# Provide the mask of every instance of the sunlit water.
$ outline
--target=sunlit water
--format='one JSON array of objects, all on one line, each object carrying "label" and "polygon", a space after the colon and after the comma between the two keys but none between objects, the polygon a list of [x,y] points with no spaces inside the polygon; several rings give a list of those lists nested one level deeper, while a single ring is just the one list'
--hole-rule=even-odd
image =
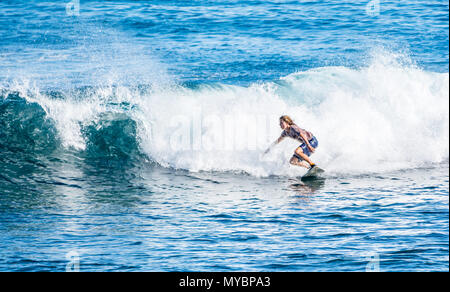
[{"label": "sunlit water", "polygon": [[355,177],[339,177],[303,184],[294,178],[258,178],[242,175],[207,173],[193,173],[156,168],[126,168],[121,170],[88,166],[73,160],[70,165],[59,164],[60,172],[51,179],[45,174],[48,170],[32,166],[22,175],[27,177],[28,186],[18,185],[13,181],[2,186],[1,209],[1,224],[2,244],[0,265],[2,270],[35,271],[64,271],[68,262],[66,255],[71,252],[79,253],[81,270],[90,271],[363,271],[372,269],[374,256],[378,257],[380,271],[445,271],[448,267],[448,164],[438,167]]}]

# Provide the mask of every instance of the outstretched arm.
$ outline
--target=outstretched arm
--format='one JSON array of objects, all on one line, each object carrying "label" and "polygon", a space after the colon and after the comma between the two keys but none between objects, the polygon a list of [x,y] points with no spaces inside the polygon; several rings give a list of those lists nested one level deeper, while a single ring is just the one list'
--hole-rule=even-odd
[{"label": "outstretched arm", "polygon": [[266,148],[268,149],[263,153],[266,154],[273,148],[273,147],[281,142],[285,137],[286,136],[281,135],[283,136],[281,136],[268,147],[270,148]]}]

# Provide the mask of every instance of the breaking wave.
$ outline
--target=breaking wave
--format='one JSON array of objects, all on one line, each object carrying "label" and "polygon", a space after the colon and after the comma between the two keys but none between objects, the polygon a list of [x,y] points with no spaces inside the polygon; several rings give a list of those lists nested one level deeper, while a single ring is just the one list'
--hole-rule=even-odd
[{"label": "breaking wave", "polygon": [[48,153],[57,148],[79,151],[90,157],[149,160],[166,167],[196,171],[223,171],[242,172],[257,176],[280,175],[297,175],[303,171],[289,165],[288,161],[298,143],[294,141],[285,141],[266,156],[261,153],[280,133],[278,117],[283,114],[291,115],[296,123],[314,133],[319,141],[319,147],[312,159],[330,172],[341,173],[381,172],[405,168],[414,168],[449,161],[449,73],[426,72],[396,54],[376,54],[368,66],[361,68],[335,67],[322,67],[292,74],[275,81],[241,86],[221,84],[196,85],[168,83],[164,86],[138,85],[101,85],[72,90],[49,92],[29,82],[11,82],[0,87],[0,148],[18,151]]}]

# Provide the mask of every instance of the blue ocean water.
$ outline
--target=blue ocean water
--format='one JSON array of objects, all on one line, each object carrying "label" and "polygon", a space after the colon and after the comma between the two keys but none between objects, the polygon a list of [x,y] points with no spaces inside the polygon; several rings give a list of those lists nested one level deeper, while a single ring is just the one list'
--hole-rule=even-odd
[{"label": "blue ocean water", "polygon": [[[64,271],[76,268],[87,271],[449,271],[449,2],[436,0],[360,1],[86,1],[12,1],[0,1],[0,271]],[[267,155],[261,154],[280,133],[277,118],[284,113],[315,134],[320,143],[312,159],[327,171],[324,180],[301,182],[298,178],[306,172],[287,163],[298,143],[286,140]]]}]

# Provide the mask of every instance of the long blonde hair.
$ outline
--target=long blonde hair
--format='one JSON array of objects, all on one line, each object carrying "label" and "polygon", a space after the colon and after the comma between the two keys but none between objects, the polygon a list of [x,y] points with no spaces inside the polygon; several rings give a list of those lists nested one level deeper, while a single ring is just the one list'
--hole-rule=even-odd
[{"label": "long blonde hair", "polygon": [[292,119],[288,116],[286,115],[284,115],[280,117],[280,121],[281,120],[285,122],[289,125],[293,125],[294,123]]}]

